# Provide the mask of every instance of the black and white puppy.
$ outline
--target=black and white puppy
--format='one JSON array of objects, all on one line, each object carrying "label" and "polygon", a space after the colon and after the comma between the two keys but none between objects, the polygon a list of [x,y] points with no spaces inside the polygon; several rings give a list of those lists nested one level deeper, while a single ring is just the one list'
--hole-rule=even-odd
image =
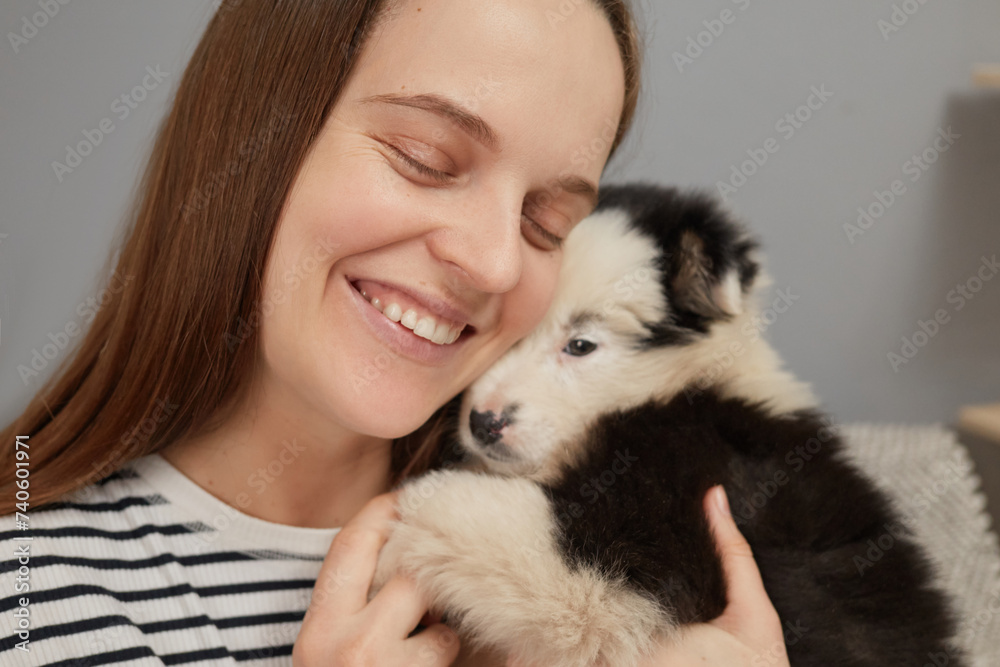
[{"label": "black and white puppy", "polygon": [[[766,287],[751,238],[708,196],[648,185],[604,187],[598,209],[568,236],[556,297],[545,319],[464,393],[456,427],[458,440],[481,470],[438,470],[403,484],[399,519],[380,556],[373,592],[397,569],[409,572],[464,640],[549,667],[633,666],[660,641],[669,641],[681,625],[717,618],[726,606],[726,584],[701,501],[711,485],[724,484],[734,516],[752,547],[768,593],[788,632],[787,647],[792,666],[921,666],[944,654],[952,667],[962,662],[948,642],[954,628],[945,597],[932,586],[931,569],[882,494],[845,460],[835,427],[818,410],[810,389],[784,370],[776,352],[760,337],[759,301]],[[890,545],[877,563],[865,558],[874,545]]]}]

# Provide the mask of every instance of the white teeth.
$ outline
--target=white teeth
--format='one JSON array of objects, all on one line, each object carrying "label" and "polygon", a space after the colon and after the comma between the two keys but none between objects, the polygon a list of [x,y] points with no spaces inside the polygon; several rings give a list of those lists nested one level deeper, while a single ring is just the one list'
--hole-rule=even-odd
[{"label": "white teeth", "polygon": [[391,303],[383,309],[383,313],[386,317],[395,322],[399,322],[401,318],[402,314],[401,306],[395,303]]},{"label": "white teeth", "polygon": [[404,326],[410,329],[414,329],[417,323],[417,314],[415,310],[409,309],[401,316],[400,323]]},{"label": "white teeth", "polygon": [[430,338],[434,343],[443,344],[449,342],[451,331],[450,327],[444,323],[439,323],[434,330],[432,335]]},{"label": "white teeth", "polygon": [[465,325],[450,326],[443,322],[439,322],[432,316],[426,316],[420,317],[415,309],[409,309],[404,313],[401,307],[396,302],[385,303],[376,297],[370,299],[366,291],[362,291],[362,295],[378,310],[391,321],[399,323],[412,330],[414,334],[440,345],[451,344],[460,337]]},{"label": "white teeth", "polygon": [[436,323],[434,319],[430,317],[424,317],[419,320],[413,328],[415,334],[428,339],[432,339],[436,328]]}]

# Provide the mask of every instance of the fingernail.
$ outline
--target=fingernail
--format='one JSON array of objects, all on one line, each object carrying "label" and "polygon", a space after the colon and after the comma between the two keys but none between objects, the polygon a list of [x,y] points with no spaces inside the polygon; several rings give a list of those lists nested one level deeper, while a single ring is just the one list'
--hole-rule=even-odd
[{"label": "fingernail", "polygon": [[715,501],[718,509],[726,516],[731,516],[727,495],[722,485],[717,485],[713,491],[716,495]]}]

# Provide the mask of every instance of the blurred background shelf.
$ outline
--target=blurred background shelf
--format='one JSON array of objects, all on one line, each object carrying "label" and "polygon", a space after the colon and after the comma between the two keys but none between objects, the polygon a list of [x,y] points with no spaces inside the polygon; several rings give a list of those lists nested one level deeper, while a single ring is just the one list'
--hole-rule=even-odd
[{"label": "blurred background shelf", "polygon": [[958,425],[960,429],[991,441],[1000,447],[1000,402],[996,404],[969,406],[960,409]]},{"label": "blurred background shelf", "polygon": [[974,67],[973,74],[973,83],[979,87],[1000,89],[1000,64],[981,64]]},{"label": "blurred background shelf", "polygon": [[988,509],[993,518],[994,526],[1000,526],[1000,403],[968,406],[961,409],[958,416],[957,429],[959,439],[967,448],[975,463],[977,473],[982,481],[982,489],[987,498]]}]

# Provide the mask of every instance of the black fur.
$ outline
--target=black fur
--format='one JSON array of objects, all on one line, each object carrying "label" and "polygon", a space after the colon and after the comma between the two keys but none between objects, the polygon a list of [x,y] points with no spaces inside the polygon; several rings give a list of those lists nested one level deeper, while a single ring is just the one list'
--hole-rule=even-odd
[{"label": "black fur", "polygon": [[[561,526],[560,541],[569,564],[593,566],[612,577],[623,576],[674,612],[682,624],[709,620],[721,614],[726,604],[725,579],[701,502],[711,485],[724,484],[733,514],[754,552],[767,591],[784,624],[788,655],[793,666],[923,666],[933,655],[948,654],[946,642],[954,630],[943,596],[930,586],[930,574],[924,560],[880,493],[839,456],[843,445],[820,415],[804,411],[785,418],[773,417],[743,400],[724,400],[708,390],[691,400],[680,395],[667,405],[650,404],[602,417],[588,436],[586,461],[570,470],[559,483],[546,488]],[[950,666],[960,665],[959,657],[951,654]]]},{"label": "black fur", "polygon": [[[599,416],[586,433],[582,455],[555,480],[542,486],[556,518],[558,544],[569,568],[592,568],[651,597],[683,625],[717,618],[726,608],[726,581],[702,502],[712,485],[723,483],[734,517],[753,550],[766,590],[782,621],[788,654],[793,667],[921,667],[928,664],[962,667],[964,658],[948,643],[956,628],[945,596],[933,587],[930,566],[883,494],[844,458],[843,444],[831,422],[816,410],[802,410],[777,416],[747,399],[724,398],[717,386],[701,378],[665,404],[655,402]],[[760,270],[752,256],[757,244],[706,193],[680,191],[649,184],[603,187],[598,209],[623,208],[632,224],[660,249],[661,285],[669,307],[663,320],[644,323],[647,333],[638,347],[683,346],[712,335],[712,326],[733,316],[713,291],[734,270],[743,294],[749,293]],[[437,465],[446,467],[468,463],[470,454],[456,441],[441,449]],[[513,410],[503,420],[484,412],[472,419],[489,425],[490,442],[498,439]],[[754,664],[772,664],[763,655]]]},{"label": "black fur", "polygon": [[[742,290],[747,291],[758,274],[759,267],[750,257],[750,251],[757,248],[757,243],[721,211],[712,195],[696,191],[682,192],[676,189],[645,183],[606,186],[601,189],[597,211],[609,208],[625,209],[634,226],[653,239],[663,251],[658,268],[662,270],[663,290],[672,305],[666,321],[647,324],[650,333],[644,344],[651,345],[681,344],[691,340],[693,334],[707,334],[712,321],[720,319],[720,312],[702,307],[708,296],[701,292],[711,285],[678,284],[678,277],[697,268],[714,284],[730,269],[737,270]],[[689,235],[699,239],[701,247],[693,248],[683,242]]]},{"label": "black fur", "polygon": [[[560,543],[570,566],[588,566],[627,580],[674,612],[681,623],[708,621],[720,615],[726,606],[726,583],[702,504],[708,488],[723,483],[737,524],[752,547],[768,593],[783,622],[789,657],[793,666],[921,666],[944,654],[952,667],[963,662],[947,643],[956,628],[944,596],[932,586],[929,566],[881,492],[842,457],[843,446],[831,423],[816,411],[801,411],[778,417],[745,400],[724,399],[711,387],[683,392],[666,405],[652,403],[600,417],[588,434],[584,460],[565,472],[560,481],[545,487],[560,525]],[[661,250],[662,287],[671,307],[665,321],[648,323],[647,346],[681,345],[710,334],[711,324],[728,316],[712,306],[709,292],[728,270],[736,270],[743,293],[748,292],[760,269],[750,256],[757,244],[719,208],[710,195],[643,184],[603,187],[598,209],[619,208],[628,212],[632,225],[654,240]]]}]

